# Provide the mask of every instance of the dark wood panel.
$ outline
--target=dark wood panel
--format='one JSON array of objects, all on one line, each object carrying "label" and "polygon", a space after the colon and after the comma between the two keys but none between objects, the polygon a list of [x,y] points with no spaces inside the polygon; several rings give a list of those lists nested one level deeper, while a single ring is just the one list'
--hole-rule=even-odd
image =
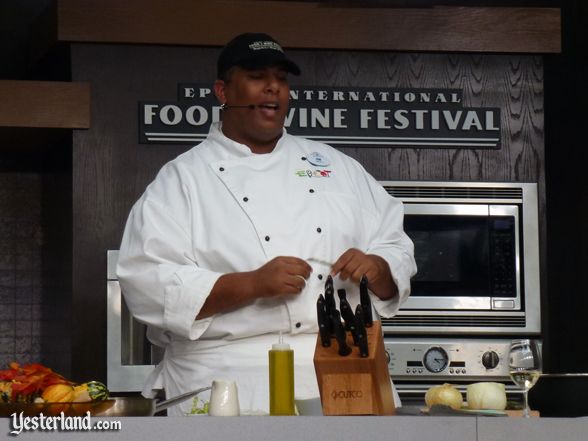
[{"label": "dark wood panel", "polygon": [[[105,300],[106,250],[118,248],[129,209],[163,164],[191,146],[138,145],[138,100],[176,100],[177,82],[213,83],[215,76],[215,64],[219,49],[163,46],[74,44],[72,48],[73,80],[92,82],[93,92],[91,130],[74,132],[73,173],[73,319],[76,332],[73,336],[73,376],[104,379],[105,373],[106,305]],[[460,88],[464,90],[464,106],[495,106],[501,108],[504,129],[501,150],[486,150],[385,148],[347,148],[341,149],[359,160],[378,180],[440,180],[523,181],[540,182],[543,178],[543,154],[542,63],[538,56],[442,54],[292,50],[290,54],[301,66],[304,75],[295,79],[296,85],[339,86]]]},{"label": "dark wood panel", "polygon": [[0,127],[60,128],[88,128],[90,123],[89,107],[90,99],[90,84],[80,83],[0,80]]},{"label": "dark wood panel", "polygon": [[221,46],[236,34],[256,29],[272,34],[288,47],[331,49],[361,49],[419,51],[448,51],[538,53],[561,52],[561,33],[559,8],[503,8],[445,7],[421,8],[360,8],[321,3],[286,1],[208,1],[176,0],[172,5],[164,0],[58,0],[58,37],[59,41],[200,45]]},{"label": "dark wood panel", "polygon": [[488,106],[502,108],[502,148],[498,150],[449,149],[351,148],[341,149],[362,162],[370,172],[379,179],[517,181],[537,182],[543,179],[542,163],[544,154],[542,70],[542,59],[536,56],[511,56],[451,54],[380,54],[356,52],[321,52],[321,56],[303,51],[293,51],[297,61],[304,66],[300,84],[341,86],[360,85],[375,87],[402,88],[420,87],[433,88],[454,88],[463,90],[465,107]]}]

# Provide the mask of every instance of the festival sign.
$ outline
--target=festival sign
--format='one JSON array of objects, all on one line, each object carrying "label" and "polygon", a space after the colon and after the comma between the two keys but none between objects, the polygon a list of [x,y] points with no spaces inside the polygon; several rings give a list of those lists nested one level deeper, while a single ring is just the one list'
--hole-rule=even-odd
[{"label": "festival sign", "polygon": [[[290,103],[285,123],[288,133],[340,147],[381,147],[499,149],[501,145],[501,116],[499,108],[487,107],[463,107],[463,92],[458,89],[401,89],[334,87],[300,87],[292,86],[290,92]],[[147,144],[175,143],[194,145],[205,139],[211,123],[221,118],[221,108],[211,88],[200,84],[182,83],[178,85],[178,97],[176,101],[139,101],[139,113],[140,143]]]}]

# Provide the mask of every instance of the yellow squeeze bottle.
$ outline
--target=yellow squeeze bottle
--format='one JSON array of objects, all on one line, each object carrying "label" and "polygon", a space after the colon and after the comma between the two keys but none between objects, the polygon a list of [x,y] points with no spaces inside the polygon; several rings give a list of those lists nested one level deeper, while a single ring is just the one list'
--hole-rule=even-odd
[{"label": "yellow squeeze bottle", "polygon": [[272,349],[268,351],[269,359],[269,383],[270,405],[270,415],[295,415],[294,394],[294,352],[287,343],[283,343],[282,335],[280,332],[279,342],[272,345]]}]

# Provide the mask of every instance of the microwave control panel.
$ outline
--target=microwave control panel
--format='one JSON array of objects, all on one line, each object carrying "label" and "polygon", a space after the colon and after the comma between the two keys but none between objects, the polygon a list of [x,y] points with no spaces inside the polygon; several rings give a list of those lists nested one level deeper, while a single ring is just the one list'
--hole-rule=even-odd
[{"label": "microwave control panel", "polygon": [[388,359],[388,367],[392,379],[439,380],[455,381],[464,380],[496,381],[509,379],[508,359],[510,340],[502,339],[461,339],[405,338],[385,337],[384,344]]}]

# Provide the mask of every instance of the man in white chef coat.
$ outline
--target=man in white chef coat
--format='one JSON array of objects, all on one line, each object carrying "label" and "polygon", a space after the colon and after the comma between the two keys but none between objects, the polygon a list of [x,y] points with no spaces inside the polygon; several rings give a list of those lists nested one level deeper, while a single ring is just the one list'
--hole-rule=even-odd
[{"label": "man in white chef coat", "polygon": [[[359,303],[358,282],[366,274],[374,309],[382,316],[392,316],[409,293],[411,276],[416,272],[412,243],[403,230],[403,208],[356,161],[329,146],[287,134],[283,126],[288,109],[289,74],[300,75],[300,70],[273,38],[264,34],[241,34],[226,45],[218,60],[218,75],[213,87],[222,109],[222,122],[212,124],[207,140],[165,165],[132,209],[125,228],[117,270],[124,296],[134,317],[148,325],[148,337],[154,344],[165,347],[165,356],[145,386],[144,395],[151,396],[154,389],[164,388],[169,398],[211,383],[214,378],[228,378],[237,382],[241,410],[268,411],[268,351],[281,331],[295,353],[295,392],[297,398],[318,397],[318,389],[312,361],[317,332],[316,302],[328,275],[333,275],[336,289],[345,288],[352,307]],[[186,414],[192,403],[187,402],[168,411],[173,415]]]}]

